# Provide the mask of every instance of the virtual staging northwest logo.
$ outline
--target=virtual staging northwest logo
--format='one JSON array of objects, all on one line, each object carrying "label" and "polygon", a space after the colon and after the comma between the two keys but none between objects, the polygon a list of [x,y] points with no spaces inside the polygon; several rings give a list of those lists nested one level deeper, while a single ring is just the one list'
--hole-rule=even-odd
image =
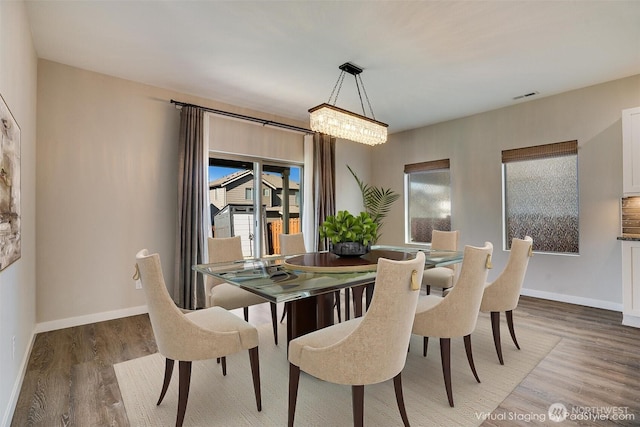
[{"label": "virtual staging northwest logo", "polygon": [[627,422],[634,422],[636,419],[635,414],[630,412],[628,407],[617,407],[609,406],[597,407],[571,406],[568,408],[564,403],[554,403],[549,406],[547,413],[535,413],[501,412],[480,412],[475,414],[479,420],[506,421],[537,422],[546,422],[547,420],[557,423],[561,423],[565,421],[580,422],[587,422],[596,423],[600,421]]}]

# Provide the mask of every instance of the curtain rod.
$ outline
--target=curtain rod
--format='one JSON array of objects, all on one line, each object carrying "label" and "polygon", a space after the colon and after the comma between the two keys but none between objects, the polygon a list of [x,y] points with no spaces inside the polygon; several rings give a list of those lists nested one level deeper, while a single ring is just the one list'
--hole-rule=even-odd
[{"label": "curtain rod", "polygon": [[206,111],[220,115],[262,124],[264,126],[271,126],[307,134],[311,134],[314,132],[309,129],[304,128],[282,123],[239,114],[215,109],[178,101],[171,99],[171,103],[181,107],[184,106],[190,106],[202,109]]}]

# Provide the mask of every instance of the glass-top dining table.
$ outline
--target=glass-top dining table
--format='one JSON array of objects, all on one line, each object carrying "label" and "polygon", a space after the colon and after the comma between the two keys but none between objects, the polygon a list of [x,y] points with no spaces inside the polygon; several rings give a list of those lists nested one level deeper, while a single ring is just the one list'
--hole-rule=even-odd
[{"label": "glass-top dining table", "polygon": [[[365,291],[367,304],[372,297],[378,259],[406,260],[413,259],[419,250],[426,254],[425,269],[462,262],[462,251],[446,251],[407,247],[387,246],[374,246],[370,252],[360,257],[339,257],[329,252],[316,252],[286,257],[280,256],[272,256],[256,259],[246,259],[233,262],[195,265],[193,269],[198,272],[216,277],[262,297],[267,301],[276,303],[287,302],[287,342],[294,338],[334,323],[333,314],[334,296],[336,290],[349,289],[353,292],[354,304],[354,312],[356,316],[362,315],[362,296]],[[346,313],[350,310],[349,298],[345,299]]]}]

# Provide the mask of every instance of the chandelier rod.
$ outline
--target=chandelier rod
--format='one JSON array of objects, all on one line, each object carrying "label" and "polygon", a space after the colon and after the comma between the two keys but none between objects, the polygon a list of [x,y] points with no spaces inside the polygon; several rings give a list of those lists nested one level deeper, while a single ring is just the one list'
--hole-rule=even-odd
[{"label": "chandelier rod", "polygon": [[[376,120],[375,117],[375,113],[374,115],[373,109],[367,94],[366,91],[361,75],[357,75],[356,77],[356,81],[359,77],[361,83],[363,92],[364,92],[367,103],[371,114],[373,119]],[[362,106],[364,112],[364,105],[363,107]],[[361,97],[361,101],[362,103],[362,99]]]},{"label": "chandelier rod", "polygon": [[[354,79],[355,81],[358,94],[361,105],[362,110],[363,112],[363,114],[366,118],[366,113],[360,89],[360,86],[358,82],[358,74],[354,75]],[[364,89],[364,84],[363,86],[363,91]]]},{"label": "chandelier rod", "polygon": [[[343,70],[342,70],[331,93],[328,102],[330,105],[331,103],[332,98],[334,98],[333,103],[332,105],[336,105],[339,94],[342,87],[342,84],[344,80],[345,75],[345,71]],[[335,99],[334,96],[334,92],[335,94]],[[337,91],[336,93],[336,89],[337,87]]]},{"label": "chandelier rod", "polygon": [[[345,63],[338,67],[341,71],[328,100],[328,104],[336,106],[338,97],[343,84],[346,73],[353,74],[364,118],[367,114],[362,96],[362,92],[364,93],[369,109],[371,116],[375,121],[375,116],[361,76],[363,69],[351,63]],[[362,86],[362,90],[361,92],[360,86]]]}]

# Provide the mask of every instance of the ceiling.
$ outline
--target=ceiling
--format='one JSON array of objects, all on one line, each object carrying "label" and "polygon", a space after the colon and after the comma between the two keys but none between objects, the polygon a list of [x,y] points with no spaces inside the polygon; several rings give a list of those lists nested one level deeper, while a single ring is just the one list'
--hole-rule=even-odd
[{"label": "ceiling", "polygon": [[[309,108],[328,101],[344,62],[351,62],[365,69],[361,76],[376,119],[388,123],[390,134],[523,102],[640,73],[640,1],[214,1],[49,1],[26,1],[37,57],[105,74],[306,122]],[[336,105],[359,113],[363,112],[352,76],[347,76]],[[512,98],[532,92],[540,93],[517,101]]]}]

